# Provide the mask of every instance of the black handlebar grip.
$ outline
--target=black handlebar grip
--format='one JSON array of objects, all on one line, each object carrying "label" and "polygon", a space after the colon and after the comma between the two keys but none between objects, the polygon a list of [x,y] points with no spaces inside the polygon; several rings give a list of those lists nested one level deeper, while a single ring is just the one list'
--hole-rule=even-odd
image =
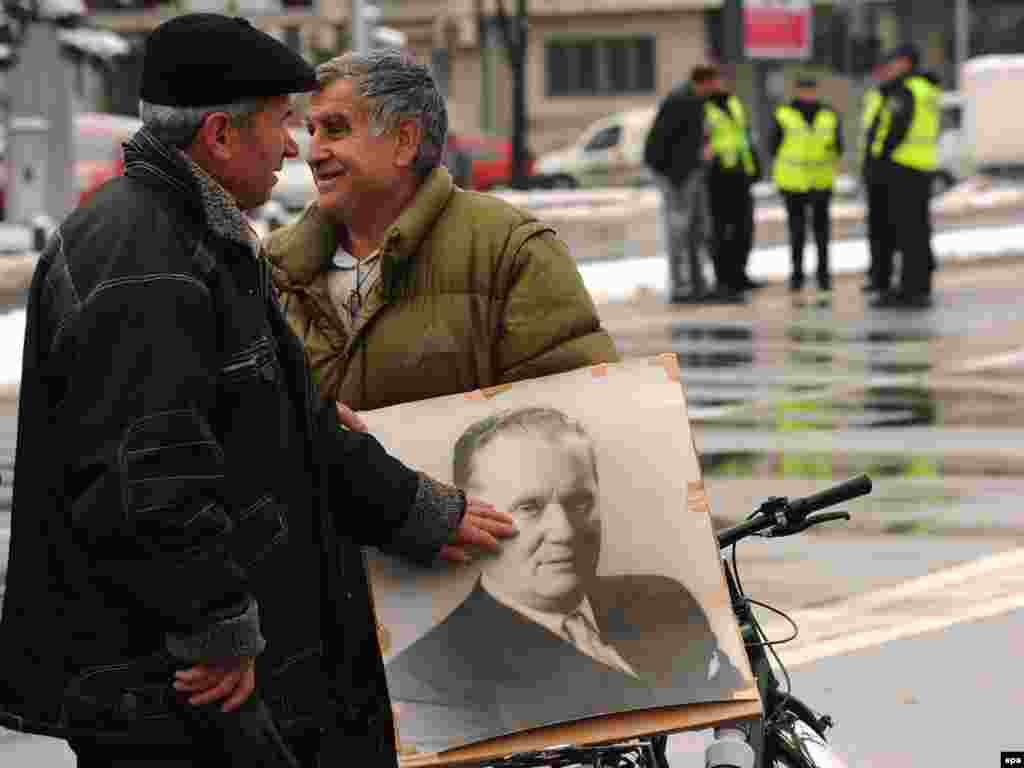
[{"label": "black handlebar grip", "polygon": [[849,500],[870,493],[872,489],[872,481],[865,475],[860,475],[823,491],[806,497],[796,499],[789,503],[790,510],[794,517],[801,519],[814,512]]}]

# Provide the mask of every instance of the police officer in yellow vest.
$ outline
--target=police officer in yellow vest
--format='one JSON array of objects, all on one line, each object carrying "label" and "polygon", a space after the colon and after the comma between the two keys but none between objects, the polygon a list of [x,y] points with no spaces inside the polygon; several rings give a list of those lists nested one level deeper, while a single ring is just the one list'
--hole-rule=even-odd
[{"label": "police officer in yellow vest", "polygon": [[886,81],[886,64],[877,62],[872,71],[873,86],[865,92],[862,103],[860,132],[859,159],[867,212],[866,220],[870,259],[866,281],[863,287],[864,292],[886,292],[890,289],[892,270],[892,254],[887,245],[888,231],[886,186],[882,174],[874,173],[875,167],[870,149],[874,141],[880,121],[881,110],[884,100],[880,86]]},{"label": "police officer in yellow vest", "polygon": [[872,302],[872,306],[887,308],[918,308],[931,306],[932,272],[935,265],[931,242],[930,199],[934,173],[939,165],[937,143],[940,124],[940,91],[936,78],[918,71],[919,57],[914,46],[902,46],[887,56],[889,80],[883,87],[884,102],[878,118],[879,122],[870,149],[876,172],[881,174],[886,186],[888,220],[894,224],[887,228],[886,251],[901,253],[899,288],[884,293]]},{"label": "police officer in yellow vest", "polygon": [[751,136],[748,114],[740,99],[731,93],[720,78],[705,102],[705,119],[709,136],[711,164],[708,174],[709,199],[712,221],[712,259],[717,283],[716,290],[720,298],[742,297],[742,291],[759,287],[746,273],[754,236],[754,203],[751,188],[760,175],[760,167]]},{"label": "police officer in yellow vest", "polygon": [[775,110],[772,143],[774,157],[774,180],[785,204],[791,249],[792,269],[789,284],[791,292],[799,292],[804,286],[803,254],[807,236],[807,209],[811,208],[817,255],[817,286],[824,291],[831,290],[831,278],[829,269],[830,207],[837,165],[843,151],[841,118],[833,108],[818,99],[816,79],[805,77],[796,81],[795,97],[790,103],[781,105]]}]

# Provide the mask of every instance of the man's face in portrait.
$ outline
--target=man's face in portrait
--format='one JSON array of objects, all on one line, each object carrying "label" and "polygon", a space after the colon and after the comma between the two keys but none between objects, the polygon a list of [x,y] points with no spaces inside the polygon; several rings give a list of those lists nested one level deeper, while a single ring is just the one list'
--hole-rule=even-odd
[{"label": "man's face in portrait", "polygon": [[598,489],[590,443],[574,431],[548,435],[529,430],[502,432],[475,453],[468,490],[513,516],[519,535],[502,543],[502,552],[485,561],[483,568],[488,581],[508,597],[530,608],[548,612],[567,612],[577,607],[596,574],[601,542],[601,524],[598,506]]}]

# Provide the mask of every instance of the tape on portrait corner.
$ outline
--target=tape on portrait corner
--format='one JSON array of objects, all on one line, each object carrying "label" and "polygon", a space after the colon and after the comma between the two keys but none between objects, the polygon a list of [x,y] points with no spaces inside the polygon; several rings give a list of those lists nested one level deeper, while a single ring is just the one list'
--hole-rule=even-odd
[{"label": "tape on portrait corner", "polygon": [[690,512],[705,514],[710,516],[711,512],[711,506],[704,485],[702,481],[689,481],[687,484],[687,507]]},{"label": "tape on portrait corner", "polygon": [[478,391],[484,399],[491,399],[507,391],[513,387],[515,383],[506,383],[502,384],[496,385]]},{"label": "tape on portrait corner", "polygon": [[653,357],[649,361],[651,365],[662,367],[669,379],[675,382],[681,382],[681,371],[677,356],[673,353],[663,353]]}]

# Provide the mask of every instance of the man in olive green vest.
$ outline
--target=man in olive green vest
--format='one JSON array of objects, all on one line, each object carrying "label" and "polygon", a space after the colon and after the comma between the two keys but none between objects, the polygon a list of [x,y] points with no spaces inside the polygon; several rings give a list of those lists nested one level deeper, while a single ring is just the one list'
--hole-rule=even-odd
[{"label": "man in olive green vest", "polygon": [[786,208],[792,260],[792,268],[789,285],[791,291],[800,292],[804,284],[803,255],[807,231],[807,209],[811,208],[817,255],[817,286],[822,291],[831,291],[831,278],[829,269],[830,207],[838,162],[843,150],[841,118],[831,106],[819,101],[816,80],[812,78],[801,78],[796,82],[795,97],[790,103],[779,106],[774,113],[772,148],[775,158],[773,174],[775,183],[783,198]]},{"label": "man in olive green vest", "polygon": [[446,104],[429,69],[404,52],[378,49],[362,53],[348,52],[317,67],[318,89],[311,97],[304,123],[310,135],[309,163],[319,195],[298,220],[271,233],[267,243],[273,278],[290,326],[304,344],[316,382],[324,396],[344,403],[339,410],[346,425],[361,426],[351,412],[459,393],[618,360],[616,346],[601,325],[596,306],[567,247],[550,225],[494,196],[459,189],[442,163],[448,124]]},{"label": "man in olive green vest", "polygon": [[919,71],[919,54],[913,46],[902,46],[886,56],[890,78],[883,88],[884,102],[879,115],[879,122],[870,151],[878,173],[882,174],[887,187],[889,221],[900,224],[888,228],[890,242],[886,245],[901,254],[900,287],[882,294],[871,305],[881,308],[923,308],[931,305],[932,272],[935,266],[931,243],[930,197],[934,173],[938,166],[937,142],[939,133],[941,92],[935,79]]}]

